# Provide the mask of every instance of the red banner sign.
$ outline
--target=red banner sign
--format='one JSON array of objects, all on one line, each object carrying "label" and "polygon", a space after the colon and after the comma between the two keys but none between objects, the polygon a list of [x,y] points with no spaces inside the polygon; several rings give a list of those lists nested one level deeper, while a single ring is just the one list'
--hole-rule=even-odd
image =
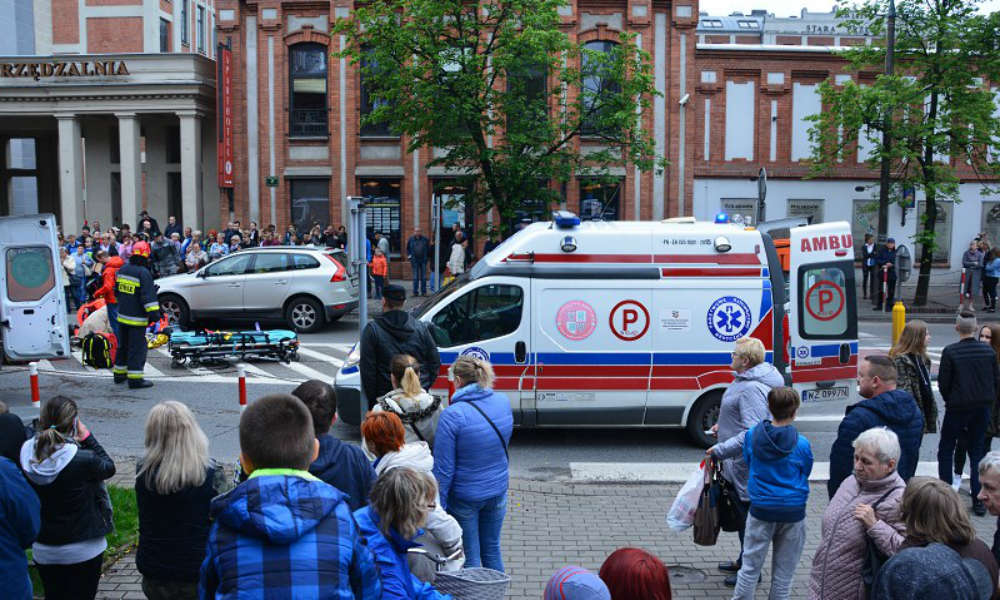
[{"label": "red banner sign", "polygon": [[220,44],[218,50],[218,79],[217,83],[218,105],[218,149],[217,153],[218,167],[218,184],[220,188],[232,188],[234,176],[233,157],[233,113],[232,90],[232,53],[230,49]]}]

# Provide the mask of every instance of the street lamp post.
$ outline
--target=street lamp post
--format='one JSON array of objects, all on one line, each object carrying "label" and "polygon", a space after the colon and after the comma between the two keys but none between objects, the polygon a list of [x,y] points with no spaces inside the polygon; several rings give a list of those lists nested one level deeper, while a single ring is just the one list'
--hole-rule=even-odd
[{"label": "street lamp post", "polygon": [[[890,184],[890,160],[889,155],[892,144],[892,139],[889,130],[892,116],[890,108],[889,114],[883,114],[882,150],[880,180],[878,215],[878,243],[885,245],[888,235],[888,215]],[[887,40],[885,64],[885,74],[889,76],[893,75],[894,68],[895,21],[896,17],[895,0],[889,0],[889,10],[887,16]]]}]

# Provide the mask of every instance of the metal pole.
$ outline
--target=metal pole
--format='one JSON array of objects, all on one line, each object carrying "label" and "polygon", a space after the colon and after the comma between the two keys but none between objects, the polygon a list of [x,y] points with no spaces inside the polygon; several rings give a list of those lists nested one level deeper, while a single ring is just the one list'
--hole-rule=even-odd
[{"label": "metal pole", "polygon": [[366,238],[365,205],[363,197],[348,197],[351,216],[349,238],[351,249],[351,260],[359,279],[359,340],[367,323],[368,317],[367,290],[367,261],[365,240]]},{"label": "metal pole", "polygon": [[440,276],[441,272],[439,267],[440,259],[440,198],[436,193],[432,198],[432,216],[434,232],[434,244],[435,248],[434,259],[434,270],[435,292],[441,288]]},{"label": "metal pole", "polygon": [[[882,245],[886,244],[887,237],[890,178],[890,160],[888,155],[891,149],[892,143],[891,135],[888,130],[891,123],[892,117],[891,108],[889,113],[883,115],[883,133],[878,214],[878,231],[877,242]],[[889,0],[889,9],[887,17],[887,41],[885,65],[885,74],[890,76],[894,74],[894,55],[896,10],[894,0]]]}]

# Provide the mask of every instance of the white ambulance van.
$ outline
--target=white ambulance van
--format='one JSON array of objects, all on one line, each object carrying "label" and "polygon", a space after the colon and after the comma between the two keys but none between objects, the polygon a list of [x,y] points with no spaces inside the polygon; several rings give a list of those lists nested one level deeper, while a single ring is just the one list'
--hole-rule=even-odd
[{"label": "white ambulance van", "polygon": [[[698,222],[691,217],[657,222],[582,222],[572,213],[559,212],[553,222],[532,224],[512,237],[413,311],[416,317],[428,325],[440,349],[442,367],[432,393],[447,394],[446,368],[461,354],[474,354],[490,360],[497,376],[495,388],[509,396],[517,425],[524,427],[685,427],[695,442],[706,445],[715,441],[704,434],[716,422],[722,393],[732,381],[731,356],[735,341],[748,335],[762,340],[768,358],[808,402],[853,399],[858,360],[857,321],[851,229],[846,221],[793,228],[779,250],[767,233],[732,223]],[[357,345],[335,380],[342,420],[357,425],[362,413]]]},{"label": "white ambulance van", "polygon": [[20,361],[69,356],[70,352],[62,274],[63,270],[59,255],[56,219],[52,213],[22,216],[0,217],[0,313],[0,332],[3,354],[9,360]]}]

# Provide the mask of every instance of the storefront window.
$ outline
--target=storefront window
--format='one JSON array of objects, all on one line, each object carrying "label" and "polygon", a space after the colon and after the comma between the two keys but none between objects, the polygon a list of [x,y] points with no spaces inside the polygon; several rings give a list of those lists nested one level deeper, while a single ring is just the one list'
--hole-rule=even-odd
[{"label": "storefront window", "polygon": [[390,257],[400,257],[401,239],[401,220],[400,215],[401,193],[401,181],[397,179],[370,179],[360,181],[360,190],[362,195],[366,197],[366,228],[367,236],[374,248],[376,244],[374,236],[376,232],[388,238],[390,246]]},{"label": "storefront window", "polygon": [[607,183],[594,180],[580,180],[580,208],[579,215],[582,220],[595,220],[614,221],[620,219],[620,193],[621,187],[620,182]]},{"label": "storefront window", "polygon": [[312,227],[317,224],[324,228],[329,222],[329,179],[291,179],[291,220],[300,236],[309,232]]},{"label": "storefront window", "polygon": [[326,136],[328,131],[327,98],[327,70],[326,47],[320,44],[305,43],[291,46],[290,51],[291,91],[290,95],[291,103],[289,134],[293,137]]},{"label": "storefront window", "polygon": [[[933,263],[948,263],[950,254],[952,237],[952,215],[954,202],[949,201],[936,201],[935,248],[932,254]],[[926,210],[926,201],[919,201],[917,205],[917,217],[916,221],[918,230],[922,230],[923,226],[922,216]],[[915,244],[914,263],[918,262],[922,251],[921,244]]]},{"label": "storefront window", "polygon": [[1000,244],[1000,201],[989,201],[982,203],[982,223],[980,231],[987,233],[987,241],[992,245]]},{"label": "storefront window", "polygon": [[854,199],[853,204],[852,233],[854,248],[855,260],[861,260],[865,235],[870,234],[874,236],[877,235],[878,227],[878,201],[869,199]]}]

